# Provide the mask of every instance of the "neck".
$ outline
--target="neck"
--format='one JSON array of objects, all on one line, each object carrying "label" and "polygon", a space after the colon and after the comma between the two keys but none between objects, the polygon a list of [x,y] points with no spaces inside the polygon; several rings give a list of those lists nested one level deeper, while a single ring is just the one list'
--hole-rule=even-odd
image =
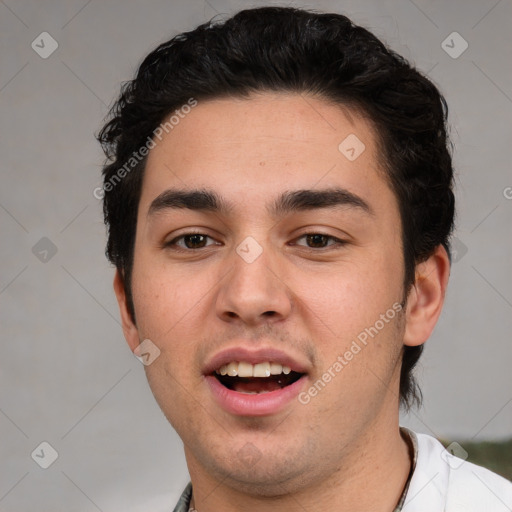
[{"label": "neck", "polygon": [[377,428],[368,428],[352,446],[336,470],[312,482],[293,482],[287,487],[293,491],[284,491],[272,497],[244,493],[237,489],[236,482],[232,482],[227,479],[217,479],[202,468],[186,449],[186,454],[193,487],[193,507],[199,512],[212,512],[220,510],[227,512],[259,512],[263,510],[271,512],[291,512],[301,508],[305,510],[317,510],[326,509],[355,512],[378,512],[394,510],[400,498],[410,472],[411,462],[408,443],[401,436],[398,424],[398,414],[395,415],[396,420],[385,429],[379,420]]}]

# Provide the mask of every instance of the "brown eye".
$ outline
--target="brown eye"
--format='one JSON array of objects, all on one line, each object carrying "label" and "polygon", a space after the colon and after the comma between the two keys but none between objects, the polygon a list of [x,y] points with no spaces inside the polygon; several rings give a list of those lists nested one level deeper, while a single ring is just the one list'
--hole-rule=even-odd
[{"label": "brown eye", "polygon": [[308,246],[316,248],[321,248],[326,247],[330,237],[326,235],[318,234],[308,234],[310,235],[306,235],[306,238]]},{"label": "brown eye", "polygon": [[212,238],[207,235],[199,233],[189,233],[175,238],[169,242],[165,244],[166,247],[171,248],[176,248],[179,250],[184,250],[191,249],[189,250],[200,249],[215,244]]},{"label": "brown eye", "polygon": [[206,244],[207,237],[204,235],[198,234],[194,234],[192,235],[186,235],[183,237],[184,241],[186,247],[192,249],[204,247]]},{"label": "brown eye", "polygon": [[333,248],[341,246],[345,243],[344,241],[332,236],[320,233],[311,233],[300,236],[297,240],[305,240],[305,243],[297,243],[297,245],[306,247],[312,249],[323,249],[332,247]]}]

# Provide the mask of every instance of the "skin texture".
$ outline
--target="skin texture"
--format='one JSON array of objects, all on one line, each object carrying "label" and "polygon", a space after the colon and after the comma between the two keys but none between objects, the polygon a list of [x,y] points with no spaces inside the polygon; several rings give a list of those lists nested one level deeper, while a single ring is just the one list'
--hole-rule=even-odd
[{"label": "skin texture", "polygon": [[[441,312],[450,266],[445,250],[440,246],[428,260],[417,267],[415,286],[408,291],[406,308],[383,328],[324,388],[305,405],[295,399],[278,413],[259,417],[239,416],[226,412],[213,399],[201,370],[213,355],[228,347],[277,347],[304,364],[308,374],[305,391],[350,347],[358,335],[404,298],[400,219],[397,201],[385,178],[372,124],[353,111],[316,98],[284,93],[262,93],[246,99],[227,98],[201,102],[149,152],[139,209],[132,280],[136,326],[128,313],[122,281],[118,272],[113,283],[119,303],[125,336],[132,351],[142,339],[150,339],[162,353],[146,370],[150,386],[164,414],[182,438],[194,490],[194,507],[199,511],[320,510],[323,505],[333,510],[392,511],[400,496],[411,466],[408,449],[398,430],[400,361],[403,345],[418,345],[429,337]],[[372,215],[350,205],[273,215],[266,207],[282,192],[301,189],[322,190],[340,186],[361,197],[371,207]],[[166,189],[209,189],[221,196],[231,209],[224,213],[173,208],[147,215],[152,201]],[[366,145],[361,155],[352,162],[337,149],[340,143],[352,133]],[[262,254],[250,264],[240,257],[235,248],[249,235],[261,245]],[[183,238],[166,248],[165,244],[192,231],[209,236],[204,247],[188,249]],[[341,246],[333,239],[323,239],[327,247],[309,246],[306,234],[320,233],[346,241]]]}]

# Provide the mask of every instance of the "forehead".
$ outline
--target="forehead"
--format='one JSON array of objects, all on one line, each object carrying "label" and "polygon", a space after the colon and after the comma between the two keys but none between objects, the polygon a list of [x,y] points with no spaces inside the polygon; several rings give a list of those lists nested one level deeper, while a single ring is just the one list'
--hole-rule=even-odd
[{"label": "forehead", "polygon": [[342,187],[358,195],[378,199],[379,194],[389,194],[378,152],[375,133],[371,123],[349,108],[333,104],[321,99],[297,94],[265,93],[252,96],[248,99],[226,98],[200,102],[186,114],[174,119],[173,127],[162,134],[161,140],[155,138],[156,146],[149,152],[144,179],[140,208],[147,213],[152,200],[168,188],[193,189],[204,188],[218,190],[221,195],[230,197],[235,203],[241,199],[256,198],[267,204],[270,197],[282,190]]}]

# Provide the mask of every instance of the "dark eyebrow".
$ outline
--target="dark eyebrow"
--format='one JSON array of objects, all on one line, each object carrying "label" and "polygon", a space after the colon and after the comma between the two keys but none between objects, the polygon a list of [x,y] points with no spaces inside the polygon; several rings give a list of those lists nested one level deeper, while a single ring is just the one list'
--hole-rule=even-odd
[{"label": "dark eyebrow", "polygon": [[163,210],[172,208],[179,209],[187,209],[199,211],[209,211],[227,214],[231,209],[215,192],[206,190],[186,190],[170,189],[163,192],[154,199],[151,204],[148,211],[148,217]]},{"label": "dark eyebrow", "polygon": [[[343,207],[355,207],[368,214],[374,215],[373,211],[367,202],[357,195],[343,188],[330,188],[321,190],[303,190],[287,191],[281,194],[267,210],[274,216],[283,216],[290,212],[324,208]],[[186,190],[170,189],[163,192],[152,201],[148,211],[148,216],[167,209],[188,209],[198,211],[209,211],[223,214],[227,214],[232,210],[232,206],[222,199],[216,192],[207,190]]]},{"label": "dark eyebrow", "polygon": [[374,215],[373,210],[367,202],[357,195],[343,188],[331,188],[320,190],[314,190],[308,189],[284,192],[274,203],[270,211],[276,216],[282,216],[289,212],[323,208],[344,207],[348,206],[357,208],[370,215]]}]

